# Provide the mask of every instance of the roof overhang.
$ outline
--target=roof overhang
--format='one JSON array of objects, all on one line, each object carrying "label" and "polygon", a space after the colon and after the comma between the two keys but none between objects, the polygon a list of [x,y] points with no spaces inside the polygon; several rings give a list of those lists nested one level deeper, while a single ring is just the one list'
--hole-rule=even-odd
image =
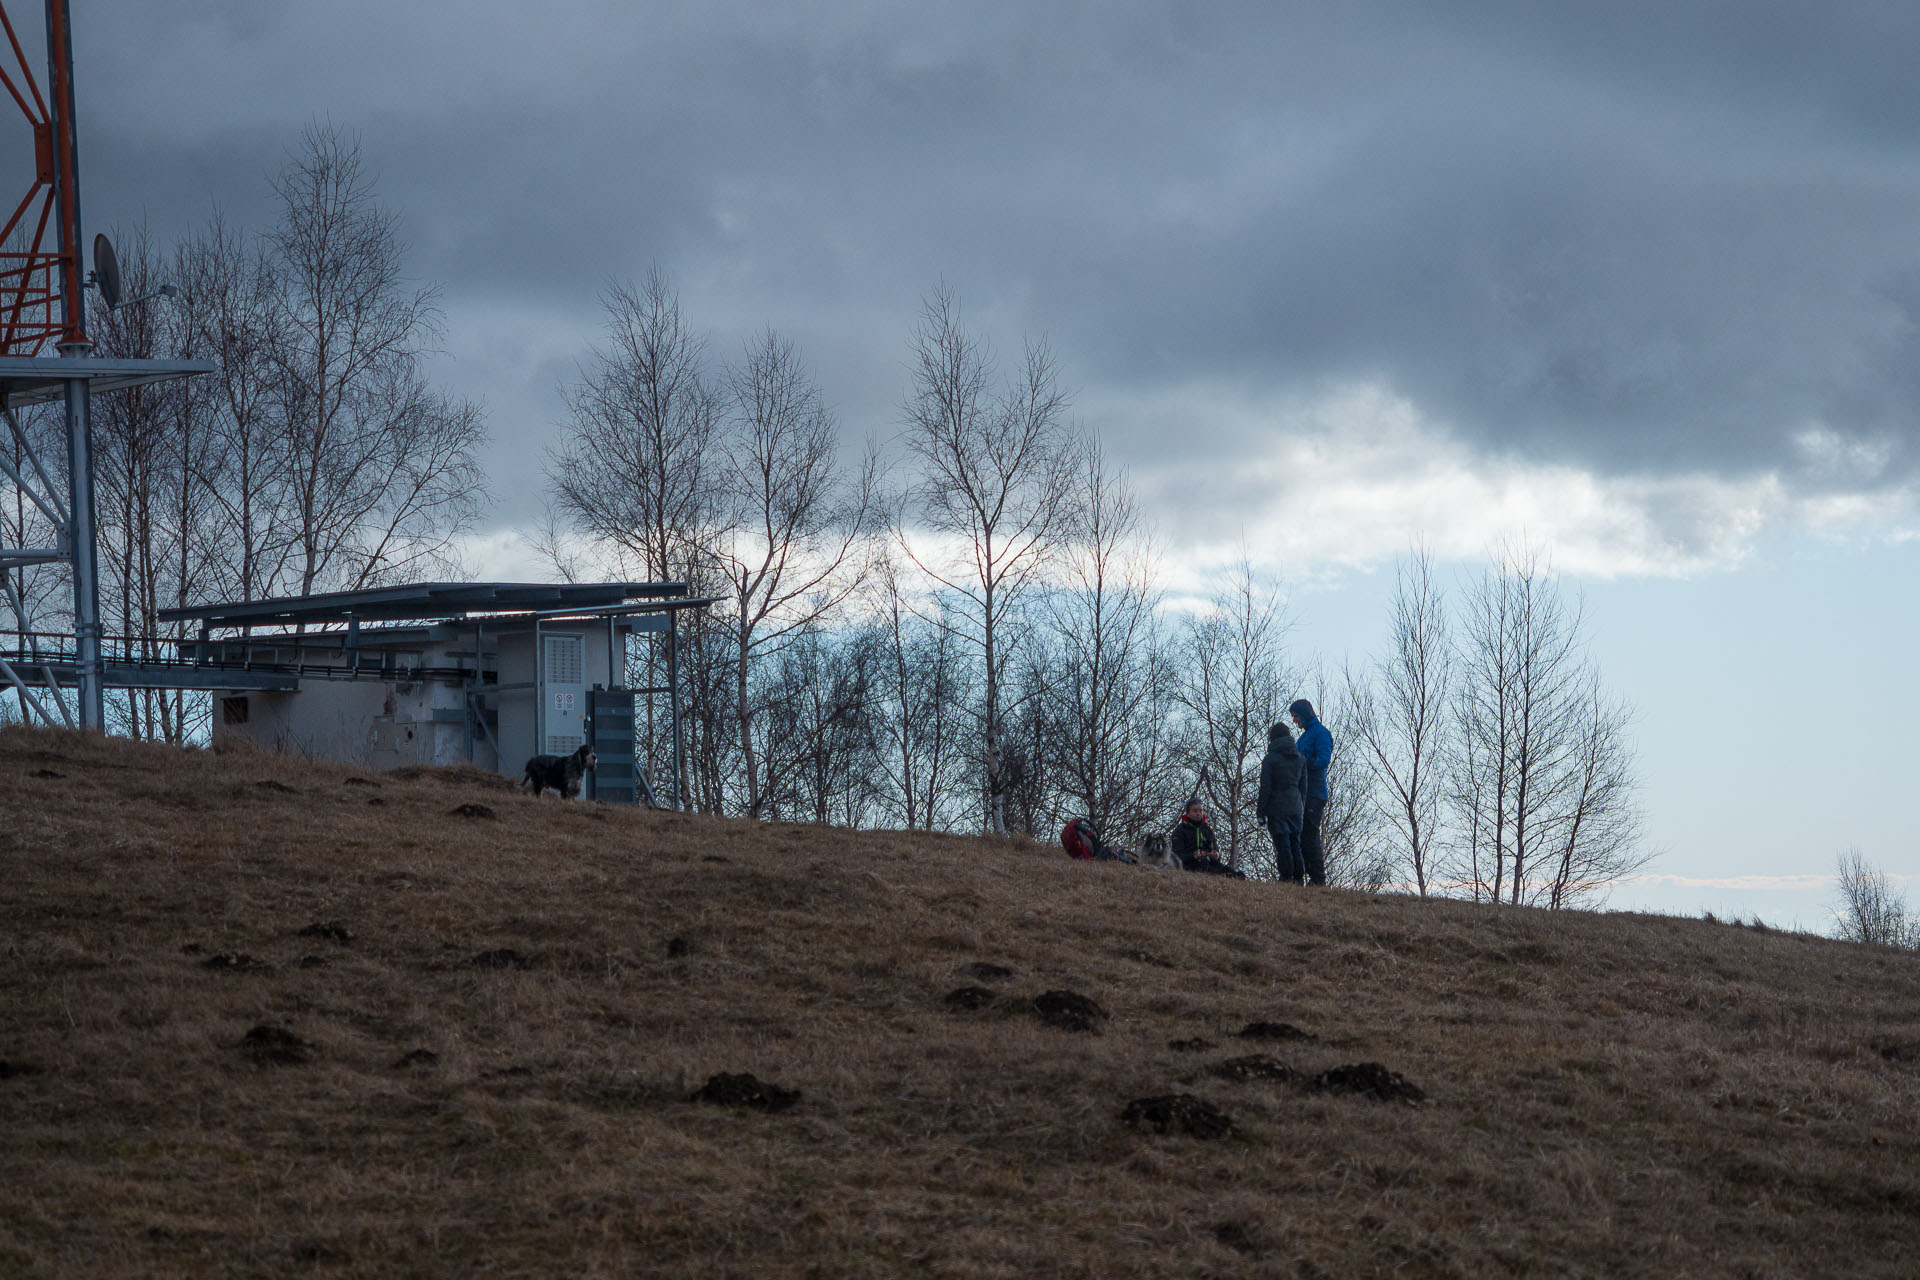
[{"label": "roof overhang", "polygon": [[424,583],[252,601],[236,601],[163,610],[158,615],[162,622],[199,622],[205,628],[342,625],[352,623],[390,621],[477,621],[516,615],[576,615],[608,608],[628,608],[642,602],[652,607],[689,596],[686,582],[620,582],[583,584],[467,583]]},{"label": "roof overhang", "polygon": [[211,361],[75,358],[0,357],[0,392],[8,409],[49,402],[63,398],[66,384],[75,379],[86,379],[95,394],[212,372],[217,368]]}]

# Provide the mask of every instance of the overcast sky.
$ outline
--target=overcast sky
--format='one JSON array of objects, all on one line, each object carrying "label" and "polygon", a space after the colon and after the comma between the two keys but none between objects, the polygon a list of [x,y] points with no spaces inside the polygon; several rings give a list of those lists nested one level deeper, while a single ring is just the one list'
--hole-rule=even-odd
[{"label": "overcast sky", "polygon": [[[943,279],[1004,350],[1044,333],[1060,355],[1082,421],[1130,465],[1180,565],[1199,575],[1244,547],[1294,584],[1303,630],[1334,656],[1377,635],[1378,567],[1417,536],[1464,563],[1499,536],[1525,531],[1647,643],[1601,654],[1643,705],[1650,739],[1706,731],[1691,765],[1717,769],[1736,731],[1664,720],[1668,689],[1702,678],[1658,659],[1685,605],[1725,595],[1729,607],[1697,620],[1697,652],[1759,655],[1806,688],[1850,600],[1911,589],[1920,447],[1920,4],[1737,0],[1344,4],[903,4],[895,0],[568,4],[74,0],[84,194],[89,229],[146,223],[166,238],[221,206],[239,223],[266,217],[265,180],[316,117],[359,132],[382,197],[401,212],[417,273],[445,287],[444,383],[488,406],[498,507],[482,549],[502,570],[519,565],[510,532],[539,508],[532,476],[561,409],[556,390],[596,331],[601,284],[661,265],[722,354],[767,323],[798,340],[852,436],[891,436],[904,386],[904,336],[924,292]],[[1848,839],[1829,807],[1784,813],[1764,870],[1822,874]],[[1885,704],[1824,711],[1890,763],[1865,767],[1868,790],[1909,788],[1916,757]],[[1810,582],[1847,587],[1837,616],[1810,616],[1779,594],[1793,567],[1818,563]],[[1737,634],[1723,619],[1764,601],[1773,627]],[[1879,685],[1909,698],[1910,666],[1890,656]],[[1671,832],[1701,818],[1680,798],[1654,815]],[[1920,871],[1907,845],[1867,850],[1896,869]],[[1779,776],[1729,804],[1779,804]],[[1671,864],[1719,855],[1669,846]]]}]

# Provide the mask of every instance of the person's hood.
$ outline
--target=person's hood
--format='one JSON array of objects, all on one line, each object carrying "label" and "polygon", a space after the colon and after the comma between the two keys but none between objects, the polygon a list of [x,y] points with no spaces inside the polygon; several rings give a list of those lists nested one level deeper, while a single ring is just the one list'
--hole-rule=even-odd
[{"label": "person's hood", "polygon": [[1276,723],[1268,729],[1269,750],[1280,750],[1283,754],[1289,750],[1298,751],[1293,736],[1283,723]]}]

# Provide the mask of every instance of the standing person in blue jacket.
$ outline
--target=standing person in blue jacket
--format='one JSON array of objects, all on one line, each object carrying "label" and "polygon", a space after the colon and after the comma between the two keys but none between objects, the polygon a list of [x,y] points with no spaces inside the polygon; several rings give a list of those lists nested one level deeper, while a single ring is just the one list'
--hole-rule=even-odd
[{"label": "standing person in blue jacket", "polygon": [[1332,736],[1318,718],[1310,701],[1302,697],[1289,706],[1290,715],[1300,730],[1297,746],[1307,765],[1307,785],[1301,840],[1301,851],[1308,880],[1311,884],[1324,886],[1326,882],[1321,832],[1321,825],[1329,795],[1327,774],[1334,748]]}]

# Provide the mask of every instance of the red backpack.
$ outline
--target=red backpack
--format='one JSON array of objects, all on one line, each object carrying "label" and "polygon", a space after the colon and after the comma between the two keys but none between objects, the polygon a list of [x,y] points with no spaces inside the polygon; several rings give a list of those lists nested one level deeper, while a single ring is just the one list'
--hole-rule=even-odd
[{"label": "red backpack", "polygon": [[1061,831],[1061,842],[1069,857],[1079,860],[1092,860],[1096,856],[1090,834],[1090,827],[1084,819],[1073,819]]}]

